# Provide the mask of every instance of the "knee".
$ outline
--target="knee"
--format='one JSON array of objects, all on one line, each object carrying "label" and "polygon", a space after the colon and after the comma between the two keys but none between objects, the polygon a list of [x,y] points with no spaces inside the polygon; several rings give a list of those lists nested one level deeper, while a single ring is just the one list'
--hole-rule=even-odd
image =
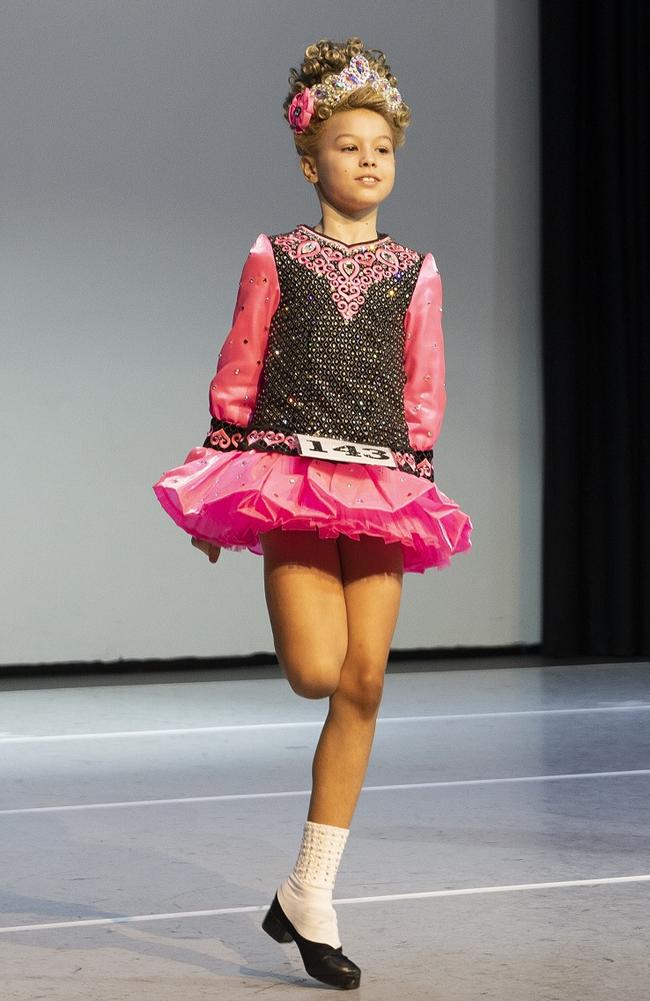
[{"label": "knee", "polygon": [[336,683],[329,682],[311,678],[305,679],[302,678],[290,680],[291,686],[294,692],[302,697],[309,699],[322,699],[331,696],[336,690]]},{"label": "knee", "polygon": [[293,667],[289,664],[283,664],[283,670],[293,691],[302,697],[309,699],[320,699],[329,697],[336,691],[340,675],[340,666],[326,664],[319,666],[312,662],[308,668],[301,666]]},{"label": "knee", "polygon": [[342,671],[336,695],[342,699],[360,715],[366,717],[376,715],[380,706],[383,693],[385,668],[385,664],[382,666],[368,665],[356,670]]}]

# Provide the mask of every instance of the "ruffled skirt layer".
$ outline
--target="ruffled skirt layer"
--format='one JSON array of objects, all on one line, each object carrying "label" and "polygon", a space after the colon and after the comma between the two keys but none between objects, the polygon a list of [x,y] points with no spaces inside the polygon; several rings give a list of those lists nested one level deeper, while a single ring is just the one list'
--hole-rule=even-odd
[{"label": "ruffled skirt layer", "polygon": [[421,573],[432,567],[443,569],[453,556],[471,549],[472,520],[430,480],[384,466],[341,462],[258,450],[220,452],[199,445],[189,452],[183,464],[165,472],[152,487],[158,500],[172,520],[189,535],[235,551],[244,549],[263,556],[259,535],[277,527],[287,531],[317,531],[322,539],[332,539],[342,534],[356,540],[362,535],[378,536],[388,543],[400,543],[404,555],[403,571]]}]

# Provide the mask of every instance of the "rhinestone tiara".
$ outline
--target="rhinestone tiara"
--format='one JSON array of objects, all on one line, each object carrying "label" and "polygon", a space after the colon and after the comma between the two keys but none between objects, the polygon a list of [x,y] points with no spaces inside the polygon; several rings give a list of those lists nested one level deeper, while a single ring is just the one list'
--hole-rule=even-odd
[{"label": "rhinestone tiara", "polygon": [[353,57],[348,64],[339,74],[311,88],[311,92],[315,100],[320,103],[335,104],[344,97],[346,93],[368,84],[375,90],[384,95],[388,108],[392,111],[396,111],[403,102],[399,91],[389,83],[387,79],[371,68],[366,56],[359,54]]}]

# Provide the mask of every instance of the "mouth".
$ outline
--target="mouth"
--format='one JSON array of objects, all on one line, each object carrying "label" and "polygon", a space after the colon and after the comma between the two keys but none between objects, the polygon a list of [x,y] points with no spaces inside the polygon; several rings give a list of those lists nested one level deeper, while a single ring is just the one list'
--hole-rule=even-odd
[{"label": "mouth", "polygon": [[375,175],[363,175],[355,179],[365,184],[371,185],[375,184],[380,183],[380,179]]}]

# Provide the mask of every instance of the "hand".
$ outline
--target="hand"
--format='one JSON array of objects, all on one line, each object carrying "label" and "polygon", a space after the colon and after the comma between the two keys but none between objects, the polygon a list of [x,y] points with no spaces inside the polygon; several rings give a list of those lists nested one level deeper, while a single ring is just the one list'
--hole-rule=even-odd
[{"label": "hand", "polygon": [[207,554],[211,563],[216,563],[219,557],[221,551],[221,547],[211,543],[191,537],[191,544]]}]

